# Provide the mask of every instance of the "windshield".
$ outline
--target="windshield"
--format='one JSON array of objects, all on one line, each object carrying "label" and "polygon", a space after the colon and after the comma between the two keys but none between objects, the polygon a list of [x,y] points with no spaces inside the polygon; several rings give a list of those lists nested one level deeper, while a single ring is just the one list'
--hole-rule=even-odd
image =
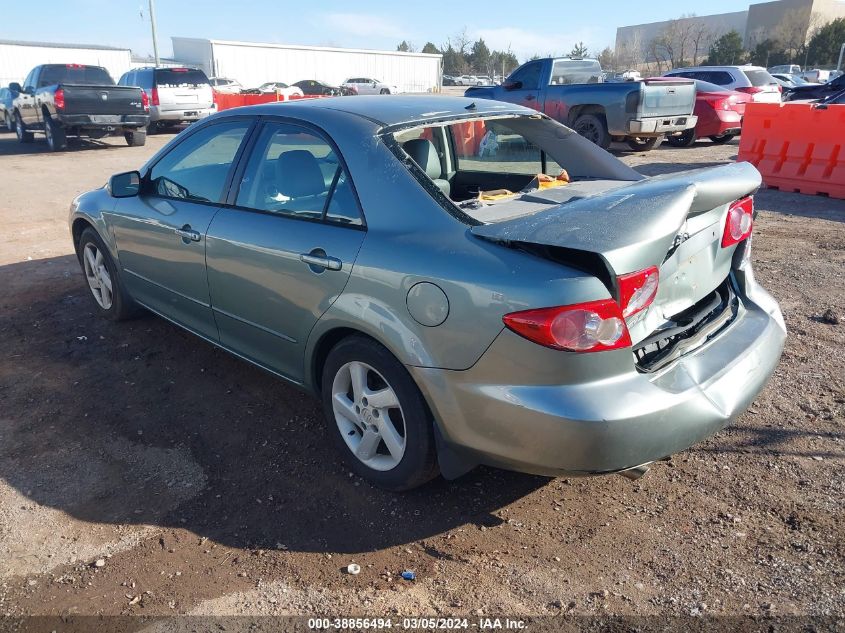
[{"label": "windshield", "polygon": [[419,180],[443,203],[441,195],[475,221],[494,222],[534,212],[585,195],[601,183],[640,180],[642,176],[582,137],[548,118],[536,116],[502,116],[436,123],[424,126],[408,127],[385,135],[388,145]]},{"label": "windshield", "polygon": [[43,69],[38,81],[40,86],[46,86],[60,83],[69,84],[91,85],[102,86],[110,86],[115,85],[113,80],[105,69],[101,67],[72,65],[50,65]]},{"label": "windshield", "polygon": [[743,70],[744,73],[754,87],[757,87],[771,85],[775,85],[777,82],[767,70]]},{"label": "windshield", "polygon": [[174,69],[158,69],[155,71],[156,85],[159,87],[173,87],[190,86],[195,87],[210,84],[204,72],[200,70],[194,69],[172,68]]},{"label": "windshield", "polygon": [[717,85],[712,83],[700,80],[694,80],[696,87],[697,92],[717,92],[730,93],[734,91]]},{"label": "windshield", "polygon": [[557,85],[595,83],[601,82],[602,72],[601,67],[598,61],[590,60],[558,59],[554,62],[550,85]]}]

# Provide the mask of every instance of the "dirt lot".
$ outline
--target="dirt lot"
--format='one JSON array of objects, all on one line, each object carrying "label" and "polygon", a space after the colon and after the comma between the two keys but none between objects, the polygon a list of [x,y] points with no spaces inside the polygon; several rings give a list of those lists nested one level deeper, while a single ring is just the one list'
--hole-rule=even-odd
[{"label": "dirt lot", "polygon": [[[317,404],[296,390],[155,317],[117,324],[96,319],[65,225],[68,205],[74,194],[102,184],[111,173],[137,167],[171,136],[152,136],[145,148],[128,148],[122,143],[73,143],[68,153],[49,155],[42,141],[22,147],[6,132],[0,139],[0,340],[0,614],[333,614],[337,615],[486,614],[764,615],[803,614],[845,616],[845,433],[845,253],[845,202],[772,191],[760,192],[753,250],[758,277],[780,301],[791,333],[782,362],[770,384],[745,415],[717,436],[657,466],[639,482],[617,477],[544,479],[482,468],[455,482],[438,481],[410,494],[394,495],[377,490],[351,476],[328,451]],[[659,149],[647,154],[618,153],[647,175],[733,161],[738,146],[702,142],[692,149]],[[354,560],[363,567],[359,576],[343,574],[341,568]],[[396,577],[404,568],[417,571],[415,583]]]}]

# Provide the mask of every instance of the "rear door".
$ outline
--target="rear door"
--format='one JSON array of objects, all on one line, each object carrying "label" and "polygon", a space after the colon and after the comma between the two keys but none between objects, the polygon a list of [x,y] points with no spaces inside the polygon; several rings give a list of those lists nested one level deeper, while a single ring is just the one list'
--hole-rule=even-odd
[{"label": "rear door", "polygon": [[214,216],[220,209],[229,179],[244,141],[252,124],[252,118],[239,118],[208,125],[185,137],[152,166],[144,176],[140,196],[118,200],[111,219],[124,278],[131,295],[146,306],[212,340],[217,340],[218,334],[211,311],[205,264],[206,232]]},{"label": "rear door", "polygon": [[317,130],[278,121],[267,121],[257,135],[255,143],[229,199],[236,204],[217,213],[208,231],[207,262],[211,301],[222,344],[253,361],[295,381],[303,381],[305,343],[314,324],[343,291],[365,234],[363,219],[353,187],[338,150]]},{"label": "rear door", "polygon": [[204,72],[198,69],[184,68],[159,68],[154,70],[155,84],[158,91],[159,108],[162,112],[169,111],[189,111],[206,109],[212,106],[213,100],[213,92],[210,84]]}]

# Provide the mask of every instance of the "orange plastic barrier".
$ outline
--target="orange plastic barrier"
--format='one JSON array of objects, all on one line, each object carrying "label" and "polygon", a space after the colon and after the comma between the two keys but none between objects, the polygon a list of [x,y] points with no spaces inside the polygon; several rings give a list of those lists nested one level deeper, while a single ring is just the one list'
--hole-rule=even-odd
[{"label": "orange plastic barrier", "polygon": [[456,152],[459,157],[467,157],[474,156],[478,153],[479,147],[483,138],[486,133],[486,124],[482,121],[472,121],[468,122],[457,123],[453,125],[454,137],[456,148]]},{"label": "orange plastic barrier", "polygon": [[214,92],[214,100],[219,111],[232,108],[265,103],[289,101],[318,98],[320,96],[296,96],[286,97],[275,93],[259,94],[234,94],[220,93]]},{"label": "orange plastic barrier", "polygon": [[760,170],[765,184],[772,188],[815,195],[820,194],[845,200],[845,105],[835,105],[819,108],[807,103],[774,104],[752,103],[747,106],[744,116],[738,160],[751,162]]}]

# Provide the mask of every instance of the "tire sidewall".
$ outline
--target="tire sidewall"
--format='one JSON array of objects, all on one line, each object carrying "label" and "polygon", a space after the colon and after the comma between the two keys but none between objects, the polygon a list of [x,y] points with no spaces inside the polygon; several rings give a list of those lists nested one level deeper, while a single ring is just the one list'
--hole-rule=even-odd
[{"label": "tire sidewall", "polygon": [[585,123],[590,122],[597,130],[599,138],[595,140],[589,139],[589,140],[603,149],[607,149],[610,145],[611,139],[604,121],[601,117],[595,114],[583,114],[578,117],[573,124],[573,128],[578,132],[579,123]]},{"label": "tire sidewall", "polygon": [[[81,234],[77,253],[80,265],[82,269],[83,278],[91,303],[100,316],[117,321],[127,318],[134,312],[134,305],[124,290],[120,276],[112,256],[97,232],[92,228],[86,228]],[[112,305],[107,309],[103,308],[96,300],[90,287],[85,272],[83,259],[85,247],[90,242],[102,253],[105,265],[112,282]]]},{"label": "tire sidewall", "polygon": [[[394,491],[407,490],[423,484],[437,475],[433,429],[433,422],[424,398],[405,367],[385,348],[371,339],[361,336],[352,336],[341,341],[330,351],[323,368],[321,387],[321,396],[327,433],[349,468],[358,475],[379,487]],[[365,362],[383,376],[398,397],[405,423],[406,441],[405,452],[399,464],[389,471],[377,471],[368,467],[354,456],[343,439],[335,419],[332,403],[332,387],[335,376],[341,367],[352,361]]]}]

